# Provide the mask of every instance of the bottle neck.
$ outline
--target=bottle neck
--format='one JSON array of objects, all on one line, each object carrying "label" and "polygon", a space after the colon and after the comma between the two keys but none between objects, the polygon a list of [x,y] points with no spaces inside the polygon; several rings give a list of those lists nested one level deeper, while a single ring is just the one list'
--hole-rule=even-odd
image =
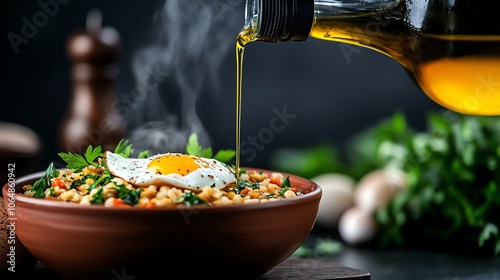
[{"label": "bottle neck", "polygon": [[345,17],[380,11],[390,8],[398,4],[402,0],[246,0],[246,12],[245,29],[251,30],[254,40],[271,42],[282,41],[304,41],[309,37],[310,31],[315,17]]},{"label": "bottle neck", "polygon": [[246,15],[245,28],[252,31],[252,36],[255,40],[271,42],[282,41],[303,41],[308,38],[313,21],[314,9],[314,0],[246,0]]}]

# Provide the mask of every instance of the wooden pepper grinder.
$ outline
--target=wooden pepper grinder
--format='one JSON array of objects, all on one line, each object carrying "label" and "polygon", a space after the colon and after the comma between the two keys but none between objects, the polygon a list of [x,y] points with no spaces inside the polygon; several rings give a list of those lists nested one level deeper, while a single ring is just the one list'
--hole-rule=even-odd
[{"label": "wooden pepper grinder", "polygon": [[93,10],[88,14],[86,30],[77,31],[67,40],[67,52],[72,62],[71,74],[73,85],[71,100],[65,116],[60,125],[59,138],[61,151],[68,151],[74,153],[83,154],[89,145],[96,146],[100,145],[104,150],[113,150],[125,134],[125,126],[119,112],[115,97],[114,84],[118,74],[117,60],[121,44],[118,32],[110,27],[101,28],[102,16],[98,10]]}]

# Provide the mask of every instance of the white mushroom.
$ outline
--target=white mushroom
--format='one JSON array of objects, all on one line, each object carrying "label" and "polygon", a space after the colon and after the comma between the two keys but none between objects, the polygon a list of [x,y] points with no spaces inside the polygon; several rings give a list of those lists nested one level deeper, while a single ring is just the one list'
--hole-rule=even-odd
[{"label": "white mushroom", "polygon": [[379,169],[368,173],[360,179],[355,188],[354,195],[354,204],[358,207],[369,213],[371,213],[386,206],[389,201],[405,186],[405,177],[403,173],[397,169]]},{"label": "white mushroom", "polygon": [[351,245],[360,245],[368,242],[372,240],[376,233],[376,224],[374,219],[371,213],[365,211],[357,207],[351,207],[343,213],[339,221],[339,225],[338,229],[341,237],[345,242]]},{"label": "white mushroom", "polygon": [[322,189],[322,196],[320,203],[316,222],[317,224],[326,228],[334,229],[338,225],[338,221],[340,217],[345,210],[353,205],[353,198],[354,186],[356,182],[354,179],[346,175],[338,173],[326,173],[312,178],[311,180],[317,183]]}]

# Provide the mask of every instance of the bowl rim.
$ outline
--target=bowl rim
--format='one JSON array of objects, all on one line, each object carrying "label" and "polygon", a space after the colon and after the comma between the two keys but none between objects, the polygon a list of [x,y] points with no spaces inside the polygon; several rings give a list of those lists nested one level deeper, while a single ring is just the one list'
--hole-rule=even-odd
[{"label": "bowl rim", "polygon": [[[268,173],[276,172],[299,180],[303,180],[311,185],[315,189],[300,196],[263,203],[258,203],[214,206],[202,205],[167,207],[144,208],[134,207],[129,208],[115,207],[106,207],[103,205],[85,205],[57,200],[43,199],[24,196],[17,191],[21,184],[39,178],[43,175],[45,171],[39,171],[16,178],[15,182],[14,203],[18,202],[24,204],[29,207],[41,207],[59,211],[63,210],[68,211],[78,211],[83,210],[87,211],[108,212],[131,212],[135,213],[150,212],[156,213],[186,211],[200,211],[213,213],[224,212],[230,209],[244,211],[244,210],[267,209],[305,203],[321,198],[322,190],[320,186],[315,182],[309,179],[296,175],[285,172],[260,168],[248,167],[241,167],[248,170],[255,171],[270,172]],[[9,183],[4,184],[0,193],[0,197],[4,197],[8,195]]]}]

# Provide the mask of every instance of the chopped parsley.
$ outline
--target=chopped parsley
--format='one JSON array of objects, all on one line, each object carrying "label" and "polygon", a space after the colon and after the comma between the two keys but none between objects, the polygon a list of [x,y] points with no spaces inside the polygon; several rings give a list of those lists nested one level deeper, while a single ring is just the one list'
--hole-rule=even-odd
[{"label": "chopped parsley", "polygon": [[85,180],[83,179],[81,180],[76,180],[71,183],[70,188],[71,189],[73,189],[77,188],[77,187],[85,184]]},{"label": "chopped parsley", "polygon": [[59,172],[56,168],[55,170],[53,163],[51,163],[47,169],[42,177],[34,183],[30,190],[35,192],[33,196],[37,198],[43,198],[45,197],[45,193],[44,193],[46,189],[51,187],[51,179],[58,176]]},{"label": "chopped parsley", "polygon": [[289,190],[290,190],[290,187],[285,187],[283,188],[278,192],[280,196],[284,196],[285,193]]},{"label": "chopped parsley", "polygon": [[247,188],[250,188],[251,190],[260,189],[260,184],[261,183],[257,182],[252,183],[244,181],[240,179],[238,179],[238,184],[236,184],[236,187],[232,188],[231,191],[237,194],[238,194],[242,193],[240,192]]},{"label": "chopped parsley", "polygon": [[102,204],[104,203],[104,199],[102,194],[103,192],[103,186],[100,186],[95,194],[93,194],[90,200],[91,203],[94,204]]},{"label": "chopped parsley", "polygon": [[179,196],[177,200],[178,202],[182,202],[187,206],[189,206],[199,204],[206,204],[208,203],[194,194],[195,193],[189,192],[185,192],[183,195]]},{"label": "chopped parsley", "polygon": [[102,186],[108,184],[110,182],[111,182],[112,177],[108,175],[104,175],[100,177],[98,177],[100,178],[90,185],[88,189],[89,191],[93,190],[96,186],[100,185]]},{"label": "chopped parsley", "polygon": [[142,188],[131,190],[127,188],[123,184],[117,185],[115,184],[119,194],[119,196],[122,200],[124,202],[130,205],[134,205],[138,203],[142,189]]}]

